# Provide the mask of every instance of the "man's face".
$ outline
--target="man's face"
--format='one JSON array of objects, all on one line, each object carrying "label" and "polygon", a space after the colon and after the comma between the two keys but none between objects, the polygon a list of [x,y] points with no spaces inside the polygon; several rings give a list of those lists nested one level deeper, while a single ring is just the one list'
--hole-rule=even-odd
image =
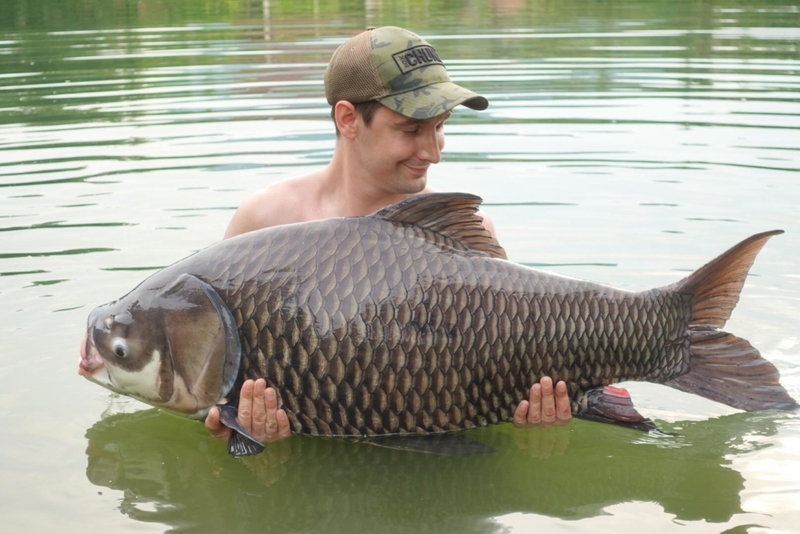
[{"label": "man's face", "polygon": [[370,125],[366,126],[359,116],[359,132],[356,140],[361,164],[366,175],[375,186],[390,194],[412,194],[421,192],[426,187],[428,166],[439,162],[444,144],[444,123],[451,116],[450,112],[425,120],[411,119],[380,105],[374,114]]}]

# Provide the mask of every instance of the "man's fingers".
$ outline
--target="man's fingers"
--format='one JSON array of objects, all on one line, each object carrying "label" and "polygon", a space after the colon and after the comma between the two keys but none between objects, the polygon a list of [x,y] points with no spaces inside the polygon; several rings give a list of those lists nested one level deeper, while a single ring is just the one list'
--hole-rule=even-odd
[{"label": "man's fingers", "polygon": [[265,397],[266,382],[262,379],[259,379],[254,382],[253,392],[251,432],[259,441],[263,441],[267,437],[264,429],[267,427],[267,411]]},{"label": "man's fingers", "polygon": [[283,409],[277,411],[278,434],[278,438],[288,438],[291,434],[291,430],[288,417],[286,413]]},{"label": "man's fingers", "polygon": [[514,425],[519,427],[539,425],[543,423],[565,422],[571,420],[571,406],[566,383],[559,380],[554,389],[552,379],[548,377],[543,377],[540,382],[535,384],[530,388],[528,401],[523,401],[516,407],[513,418]]},{"label": "man's fingers", "polygon": [[245,380],[242,386],[242,391],[239,395],[239,413],[237,418],[241,427],[249,432],[253,431],[252,425],[253,421],[253,388],[256,384],[251,380]]},{"label": "man's fingers", "polygon": [[541,384],[537,383],[531,387],[529,395],[529,404],[527,416],[527,422],[534,425],[539,424],[541,420],[542,389]]},{"label": "man's fingers", "polygon": [[553,393],[553,385],[551,377],[544,377],[540,380],[541,388],[541,421],[549,423],[554,422],[556,418],[555,401]]},{"label": "man's fingers", "polygon": [[230,429],[221,424],[220,419],[220,414],[218,408],[212,406],[205,420],[205,425],[213,437],[220,439],[227,440],[231,433]]},{"label": "man's fingers", "polygon": [[527,420],[528,411],[530,403],[526,400],[522,400],[517,406],[515,410],[513,418],[513,422],[514,426],[518,427],[522,427],[526,426]]},{"label": "man's fingers", "polygon": [[266,420],[265,425],[266,439],[275,439],[278,435],[278,427],[279,429],[277,413],[278,409],[277,402],[277,396],[274,388],[266,388],[265,397]]},{"label": "man's fingers", "polygon": [[563,381],[559,381],[556,385],[555,391],[556,419],[560,421],[566,421],[570,420],[572,416],[570,399],[569,398],[566,383]]}]

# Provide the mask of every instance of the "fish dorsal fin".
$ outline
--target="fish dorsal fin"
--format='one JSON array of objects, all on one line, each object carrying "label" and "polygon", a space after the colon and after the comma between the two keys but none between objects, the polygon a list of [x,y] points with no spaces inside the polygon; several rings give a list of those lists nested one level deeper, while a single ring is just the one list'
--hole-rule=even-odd
[{"label": "fish dorsal fin", "polygon": [[445,236],[462,245],[466,250],[480,252],[496,258],[507,259],[505,251],[491,234],[483,225],[482,220],[476,213],[482,199],[475,195],[463,193],[430,193],[413,196],[379,210],[370,216],[399,223],[418,226]]}]

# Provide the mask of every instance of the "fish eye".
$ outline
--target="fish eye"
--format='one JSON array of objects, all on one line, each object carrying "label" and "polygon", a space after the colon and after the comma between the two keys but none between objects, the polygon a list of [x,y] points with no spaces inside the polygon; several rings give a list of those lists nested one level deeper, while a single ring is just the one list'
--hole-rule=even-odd
[{"label": "fish eye", "polygon": [[112,349],[116,356],[120,358],[126,358],[128,355],[128,349],[127,345],[123,339],[116,338],[112,345]]}]

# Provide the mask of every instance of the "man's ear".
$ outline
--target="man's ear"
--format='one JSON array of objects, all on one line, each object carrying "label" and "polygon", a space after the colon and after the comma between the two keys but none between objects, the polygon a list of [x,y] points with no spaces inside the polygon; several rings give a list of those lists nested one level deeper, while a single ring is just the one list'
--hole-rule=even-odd
[{"label": "man's ear", "polygon": [[355,107],[353,104],[347,101],[338,101],[334,108],[334,116],[336,123],[336,125],[341,135],[349,139],[353,139],[356,134],[356,125],[358,117]]}]

